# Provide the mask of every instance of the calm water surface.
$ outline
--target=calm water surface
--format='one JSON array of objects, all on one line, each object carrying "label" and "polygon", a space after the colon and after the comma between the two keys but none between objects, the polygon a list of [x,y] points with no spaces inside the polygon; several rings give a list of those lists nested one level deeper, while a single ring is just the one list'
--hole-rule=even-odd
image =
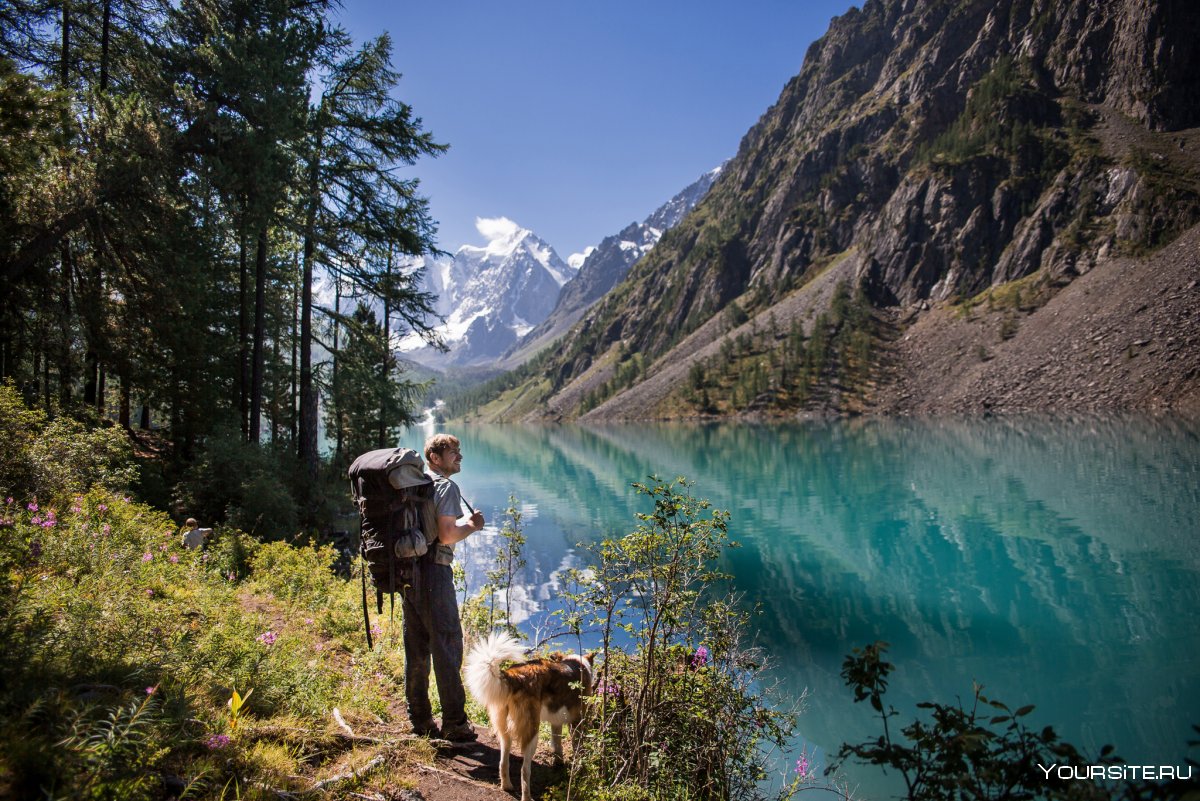
[{"label": "calm water surface", "polygon": [[[1013,707],[1035,703],[1032,726],[1053,725],[1064,738],[1094,753],[1110,742],[1131,765],[1183,764],[1191,724],[1200,722],[1200,427],[1182,420],[1088,419],[841,421],[783,425],[478,426],[457,428],[465,455],[459,482],[467,499],[486,513],[490,528],[461,547],[471,586],[478,588],[497,546],[491,531],[511,494],[524,506],[527,568],[514,598],[526,631],[552,630],[557,570],[581,563],[576,543],[630,530],[634,513],[650,508],[628,485],[651,474],[693,479],[696,494],[731,512],[730,532],[743,547],[730,551],[725,566],[748,605],[762,605],[753,634],[773,657],[774,671],[790,694],[809,693],[796,744],[829,755],[844,741],[860,741],[881,732],[865,704],[855,705],[838,672],[851,648],[884,639],[895,667],[888,698],[910,720],[918,701],[969,699],[974,681]],[[867,767],[852,772],[865,796],[879,795],[886,786]],[[413,431],[402,442],[419,448],[424,432]]]}]

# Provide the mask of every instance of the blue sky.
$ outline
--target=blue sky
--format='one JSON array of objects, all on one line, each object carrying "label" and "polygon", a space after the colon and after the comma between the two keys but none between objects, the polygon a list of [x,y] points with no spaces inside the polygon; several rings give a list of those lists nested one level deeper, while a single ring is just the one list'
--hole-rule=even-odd
[{"label": "blue sky", "polygon": [[505,217],[543,237],[565,259],[648,214],[703,173],[735,154],[742,136],[772,104],[789,78],[799,72],[808,45],[826,31],[830,19],[851,7],[849,0],[629,1],[516,0],[510,3],[458,0],[413,3],[346,0],[338,20],[360,42],[387,30],[393,37],[393,64],[404,76],[395,92],[451,150],[437,159],[424,159],[408,172],[419,178],[439,226],[438,245],[445,250],[486,242],[476,227],[476,219]]}]

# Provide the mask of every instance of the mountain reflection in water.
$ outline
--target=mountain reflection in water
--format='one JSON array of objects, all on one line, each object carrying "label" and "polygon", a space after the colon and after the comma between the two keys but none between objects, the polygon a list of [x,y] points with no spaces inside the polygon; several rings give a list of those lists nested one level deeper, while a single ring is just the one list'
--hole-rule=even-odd
[{"label": "mountain reflection in water", "polygon": [[[1200,425],[1183,420],[1058,418],[822,421],[792,424],[636,424],[605,426],[463,426],[452,431],[463,439],[464,467],[458,479],[468,500],[486,512],[492,532],[512,494],[524,505],[527,568],[513,597],[525,630],[545,634],[553,625],[558,569],[583,562],[576,544],[627,532],[650,503],[629,487],[651,475],[694,480],[694,493],[731,513],[730,534],[742,547],[728,551],[725,567],[748,607],[759,606],[751,634],[771,655],[774,673],[791,693],[810,692],[799,729],[803,741],[829,755],[842,743],[879,735],[878,722],[865,704],[856,705],[838,673],[851,648],[884,639],[895,667],[888,696],[907,721],[920,700],[970,700],[973,682],[1012,707],[1035,703],[1030,727],[1054,726],[1061,736],[1094,754],[1107,742],[1132,764],[1183,764],[1191,723],[1200,723],[1200,538]],[[496,546],[487,531],[460,547],[471,587],[480,587]],[[419,446],[422,433],[413,431],[402,443]]]}]

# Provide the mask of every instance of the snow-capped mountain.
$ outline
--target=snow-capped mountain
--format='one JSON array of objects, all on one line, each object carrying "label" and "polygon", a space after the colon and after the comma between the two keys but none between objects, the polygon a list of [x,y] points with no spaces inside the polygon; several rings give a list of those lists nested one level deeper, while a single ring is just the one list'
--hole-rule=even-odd
[{"label": "snow-capped mountain", "polygon": [[636,262],[657,245],[663,233],[678,224],[689,211],[702,199],[721,172],[722,167],[718,167],[705,174],[660,207],[642,222],[632,223],[618,233],[607,237],[598,245],[576,256],[581,257],[577,274],[563,286],[552,311],[541,322],[505,353],[499,365],[511,369],[526,360],[562,334],[581,317],[586,310],[622,280]]},{"label": "snow-capped mountain", "polygon": [[411,359],[435,368],[491,363],[545,318],[553,309],[561,288],[577,271],[561,259],[551,246],[530,231],[505,218],[476,220],[477,229],[489,242],[484,246],[463,245],[451,259],[426,261],[425,288],[438,298],[436,309],[446,320],[440,331],[450,350],[442,354],[412,337],[401,344],[401,349]]}]

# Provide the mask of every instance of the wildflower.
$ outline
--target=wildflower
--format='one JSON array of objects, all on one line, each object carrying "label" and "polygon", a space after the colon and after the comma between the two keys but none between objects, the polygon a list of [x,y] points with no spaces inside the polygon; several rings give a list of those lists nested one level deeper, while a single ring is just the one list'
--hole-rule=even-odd
[{"label": "wildflower", "polygon": [[168,550],[169,546],[169,545],[165,543],[160,545],[160,551],[164,551]]},{"label": "wildflower", "polygon": [[107,511],[108,508],[107,505],[102,503],[98,505],[98,511],[103,512]]},{"label": "wildflower", "polygon": [[74,514],[79,514],[82,512],[82,508],[79,504],[74,504],[70,507],[70,511]]},{"label": "wildflower", "polygon": [[178,563],[179,559],[178,555],[172,553],[169,557],[169,561],[172,563]]},{"label": "wildflower", "polygon": [[371,633],[376,636],[380,636],[382,633],[382,629],[377,625],[372,625],[371,629]]},{"label": "wildflower", "polygon": [[32,502],[27,505],[27,510],[33,512],[37,512],[39,508],[38,504],[36,502]]},{"label": "wildflower", "polygon": [[234,582],[236,577],[234,571],[228,571],[226,575],[228,581]]},{"label": "wildflower", "polygon": [[6,505],[11,505],[14,503],[14,499],[11,495],[6,498]]},{"label": "wildflower", "polygon": [[130,496],[124,496],[122,499],[124,503],[129,503],[132,501],[131,500]]},{"label": "wildflower", "polygon": [[227,747],[230,743],[230,736],[223,734],[215,734],[208,737],[205,741],[205,746],[211,750],[219,750]]},{"label": "wildflower", "polygon": [[102,532],[105,536],[111,533],[111,526],[107,523],[102,526]]},{"label": "wildflower", "polygon": [[702,667],[708,664],[709,660],[709,652],[705,645],[700,645],[696,650],[691,661],[691,666],[694,668]]},{"label": "wildflower", "polygon": [[41,523],[43,528],[52,528],[56,526],[57,521],[53,518],[48,518]]},{"label": "wildflower", "polygon": [[810,769],[810,764],[806,754],[802,754],[796,763],[795,768],[796,773],[800,779],[806,779],[811,776]]},{"label": "wildflower", "polygon": [[149,588],[145,590],[147,597],[153,597],[154,595],[154,590]]},{"label": "wildflower", "polygon": [[268,630],[255,639],[259,642],[269,647],[274,644],[278,635],[271,630]]},{"label": "wildflower", "polygon": [[152,561],[153,557],[152,553],[147,552],[143,554],[142,561],[144,562],[148,562]]},{"label": "wildflower", "polygon": [[36,514],[30,521],[31,525],[36,526],[40,526],[42,522],[42,518]]},{"label": "wildflower", "polygon": [[314,650],[319,652],[324,650],[324,644],[319,642],[312,646]]},{"label": "wildflower", "polygon": [[158,685],[152,685],[154,686],[149,686],[145,688],[146,695],[152,695],[158,690]]},{"label": "wildflower", "polygon": [[313,625],[314,622],[312,618],[305,618],[304,620],[304,624],[309,626]]}]

